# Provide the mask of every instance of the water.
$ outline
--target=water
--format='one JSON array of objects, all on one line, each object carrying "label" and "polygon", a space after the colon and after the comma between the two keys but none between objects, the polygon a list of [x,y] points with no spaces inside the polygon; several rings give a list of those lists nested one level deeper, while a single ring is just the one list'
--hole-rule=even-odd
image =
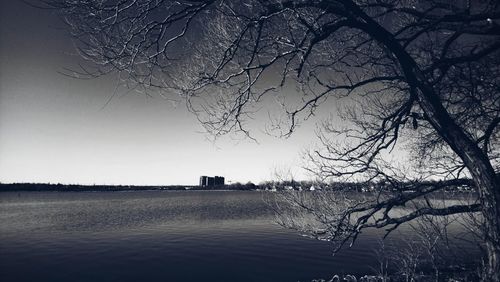
[{"label": "water", "polygon": [[332,256],[332,246],[328,243],[299,236],[292,231],[283,229],[274,223],[274,216],[263,200],[267,193],[227,191],[143,191],[139,192],[42,192],[0,193],[0,281],[204,281],[259,281],[310,281],[316,278],[327,278],[337,273],[370,274],[376,266],[375,255],[371,250],[377,247],[378,232],[365,232],[354,247]]}]

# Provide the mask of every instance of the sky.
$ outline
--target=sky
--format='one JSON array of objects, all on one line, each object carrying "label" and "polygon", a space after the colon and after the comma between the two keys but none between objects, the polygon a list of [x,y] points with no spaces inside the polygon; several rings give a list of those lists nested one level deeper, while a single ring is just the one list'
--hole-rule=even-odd
[{"label": "sky", "polygon": [[70,78],[62,74],[64,68],[74,66],[80,60],[74,53],[71,40],[56,16],[49,11],[31,7],[19,0],[0,1],[0,183],[25,182],[87,184],[172,185],[196,185],[200,175],[221,175],[231,182],[259,182],[273,179],[275,171],[291,169],[296,179],[305,179],[309,177],[301,167],[300,153],[314,141],[315,121],[307,121],[289,139],[280,139],[262,133],[262,123],[268,112],[257,113],[257,121],[249,126],[259,143],[248,140],[234,140],[225,136],[214,143],[208,140],[195,116],[181,104],[177,106],[162,98],[151,98],[141,94],[122,90],[106,105],[115,88],[116,79],[112,76],[88,80]]}]

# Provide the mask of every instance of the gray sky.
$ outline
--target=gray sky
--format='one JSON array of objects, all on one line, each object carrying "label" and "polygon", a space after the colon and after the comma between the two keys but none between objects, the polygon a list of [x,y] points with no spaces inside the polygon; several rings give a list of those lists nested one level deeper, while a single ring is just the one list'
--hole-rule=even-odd
[{"label": "gray sky", "polygon": [[296,178],[307,178],[300,169],[300,153],[314,138],[314,122],[308,121],[288,140],[279,139],[260,133],[262,119],[258,116],[252,127],[259,144],[247,140],[238,142],[225,137],[214,144],[208,141],[196,119],[182,104],[175,108],[169,101],[158,98],[149,98],[141,94],[122,91],[103,109],[116,84],[113,77],[90,80],[76,80],[60,74],[64,67],[74,66],[79,60],[73,53],[71,41],[55,16],[48,11],[32,8],[18,0],[0,1],[0,182],[36,182],[98,184],[196,184],[200,175],[223,175],[229,180],[242,182],[251,181],[256,182],[271,179],[275,169],[290,167],[295,171]]}]

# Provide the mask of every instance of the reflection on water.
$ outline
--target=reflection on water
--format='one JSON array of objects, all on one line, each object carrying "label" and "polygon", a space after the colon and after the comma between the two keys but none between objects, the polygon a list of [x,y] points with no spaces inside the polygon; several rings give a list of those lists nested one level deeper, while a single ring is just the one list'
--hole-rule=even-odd
[{"label": "reflection on water", "polygon": [[365,232],[354,247],[332,256],[330,244],[299,236],[291,231],[282,229],[273,222],[273,214],[263,201],[267,194],[256,192],[190,191],[143,191],[139,192],[44,192],[0,193],[0,281],[243,281],[308,281],[312,279],[329,277],[334,273],[371,274],[375,265],[373,250],[377,245],[378,232],[373,231]]}]

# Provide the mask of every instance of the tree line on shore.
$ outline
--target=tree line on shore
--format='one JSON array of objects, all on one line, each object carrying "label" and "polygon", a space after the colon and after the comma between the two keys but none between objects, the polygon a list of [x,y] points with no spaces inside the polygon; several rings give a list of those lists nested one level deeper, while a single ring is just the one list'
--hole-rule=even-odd
[{"label": "tree line on shore", "polygon": [[[433,181],[414,183],[400,183],[396,187],[394,183],[376,182],[369,183],[363,182],[333,182],[305,181],[284,180],[280,181],[265,181],[255,184],[251,182],[243,183],[237,182],[224,185],[218,185],[207,187],[188,185],[149,185],[145,186],[137,185],[102,185],[98,184],[90,185],[72,184],[50,183],[0,183],[0,192],[15,191],[67,191],[71,192],[84,191],[138,191],[161,190],[228,190],[249,191],[253,190],[276,191],[290,190],[305,191],[319,191],[323,190],[334,191],[369,192],[379,191],[396,192],[410,192],[418,186],[426,185],[428,186],[439,185],[440,181]],[[474,191],[465,179],[464,181],[456,185],[447,188],[447,192],[469,192]]]},{"label": "tree line on shore", "polygon": [[59,183],[55,184],[51,183],[14,183],[8,184],[0,183],[0,192],[15,191],[66,191],[70,192],[87,191],[140,191],[163,190],[255,190],[256,185],[252,183],[243,184],[239,183],[207,187],[180,185],[150,185],[146,186],[138,185],[92,185],[70,184],[63,184]]}]

